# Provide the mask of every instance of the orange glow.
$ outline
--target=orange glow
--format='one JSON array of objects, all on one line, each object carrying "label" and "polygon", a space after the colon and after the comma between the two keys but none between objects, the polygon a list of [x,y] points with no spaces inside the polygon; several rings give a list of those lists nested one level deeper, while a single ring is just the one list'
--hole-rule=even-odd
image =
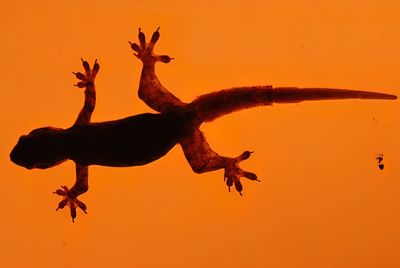
[{"label": "orange glow", "polygon": [[[243,198],[233,191],[228,193],[221,170],[200,175],[193,173],[178,145],[163,159],[142,167],[112,168],[93,166],[89,168],[89,192],[80,198],[88,205],[88,216],[78,211],[77,220],[72,224],[68,210],[54,211],[61,198],[51,193],[61,185],[73,185],[75,168],[71,161],[47,170],[26,170],[9,162],[9,154],[19,136],[41,126],[69,127],[74,122],[83,102],[83,90],[71,86],[77,81],[71,72],[81,70],[81,56],[92,62],[97,58],[102,65],[96,81],[97,102],[92,121],[103,121],[151,111],[137,96],[141,65],[129,47],[128,40],[137,41],[138,26],[149,36],[159,25],[161,35],[156,51],[176,58],[170,64],[157,64],[157,74],[164,85],[185,102],[202,94],[232,86],[259,85],[344,88],[382,92],[400,95],[400,23],[398,16],[400,5],[399,1],[203,1],[173,1],[114,1],[113,5],[97,1],[9,1],[2,4],[1,31],[2,130],[0,167],[2,172],[0,262],[2,267],[165,267],[400,267],[400,167],[400,101],[348,100],[279,105],[248,110],[226,116],[202,127],[212,148],[221,155],[236,156],[245,150],[255,151],[252,157],[241,165],[244,169],[255,172],[262,182],[244,181]],[[386,169],[379,170],[376,158],[382,152]]]}]

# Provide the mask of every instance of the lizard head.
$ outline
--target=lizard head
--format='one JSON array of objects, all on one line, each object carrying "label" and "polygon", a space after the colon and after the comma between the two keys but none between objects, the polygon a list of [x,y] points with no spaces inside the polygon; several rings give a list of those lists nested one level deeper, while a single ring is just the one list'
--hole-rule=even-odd
[{"label": "lizard head", "polygon": [[60,143],[58,137],[62,129],[47,127],[33,130],[28,135],[24,135],[19,138],[18,142],[10,153],[10,157],[11,161],[18,165],[22,166],[28,169],[37,168],[44,169],[58,164],[64,161],[63,157],[60,156],[59,143]]}]

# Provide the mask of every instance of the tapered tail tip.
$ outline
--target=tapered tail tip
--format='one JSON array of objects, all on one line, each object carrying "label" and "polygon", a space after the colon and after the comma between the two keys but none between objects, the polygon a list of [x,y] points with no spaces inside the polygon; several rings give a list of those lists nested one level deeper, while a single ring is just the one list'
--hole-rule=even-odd
[{"label": "tapered tail tip", "polygon": [[395,95],[387,94],[386,94],[387,95],[387,99],[390,99],[395,100],[399,98]]},{"label": "tapered tail tip", "polygon": [[316,100],[327,100],[350,99],[370,99],[393,100],[397,99],[397,95],[375,92],[343,89],[325,88],[298,88],[283,87],[279,88],[275,88],[273,92],[273,102],[296,102]]},{"label": "tapered tail tip", "polygon": [[396,95],[383,93],[373,92],[361,92],[361,98],[372,99],[381,99],[394,100],[398,98]]}]

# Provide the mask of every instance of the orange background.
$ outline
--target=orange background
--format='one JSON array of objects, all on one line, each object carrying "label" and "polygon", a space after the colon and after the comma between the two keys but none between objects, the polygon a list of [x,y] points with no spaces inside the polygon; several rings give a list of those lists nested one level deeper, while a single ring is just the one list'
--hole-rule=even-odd
[{"label": "orange background", "polygon": [[[92,62],[96,57],[102,65],[97,80],[98,99],[93,121],[111,120],[151,110],[137,98],[137,91],[141,66],[128,46],[128,40],[137,41],[137,28],[141,27],[148,36],[161,25],[161,37],[156,50],[176,58],[171,64],[158,64],[157,72],[164,85],[186,102],[206,92],[239,85],[317,86],[373,90],[400,95],[400,26],[398,1],[280,1],[113,1],[107,4],[96,1],[11,1],[1,4],[0,76],[2,85],[0,164],[1,174],[0,267],[168,267],[400,267],[400,138],[399,101],[339,101],[293,104],[253,109],[230,115],[202,127],[212,147],[222,155],[235,156],[248,149],[256,152],[242,167],[257,173],[262,183],[244,181],[244,197],[225,189],[222,170],[200,175],[193,174],[178,145],[165,157],[147,166],[126,168],[91,167],[89,171],[90,191],[81,198],[88,206],[88,216],[80,212],[74,225],[67,210],[54,212],[60,198],[50,193],[63,184],[72,185],[74,181],[74,163],[67,162],[53,169],[28,171],[11,163],[8,155],[20,135],[42,126],[70,127],[83,104],[82,90],[71,86],[77,81],[70,72],[81,70],[80,56]],[[385,171],[379,171],[375,158],[378,153],[384,153]]]}]

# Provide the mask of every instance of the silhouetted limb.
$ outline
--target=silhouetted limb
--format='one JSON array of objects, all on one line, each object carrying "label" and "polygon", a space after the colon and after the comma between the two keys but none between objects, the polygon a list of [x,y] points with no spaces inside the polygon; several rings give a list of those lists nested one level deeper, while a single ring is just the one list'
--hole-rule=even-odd
[{"label": "silhouetted limb", "polygon": [[59,202],[58,206],[56,210],[61,209],[67,206],[70,208],[70,212],[73,223],[76,216],[76,208],[78,207],[84,211],[84,213],[88,213],[86,212],[87,206],[76,197],[88,191],[88,166],[80,165],[76,163],[76,181],[73,187],[69,190],[67,186],[61,186],[61,189],[58,189],[53,193],[63,196],[63,201]]},{"label": "silhouetted limb", "polygon": [[203,133],[197,128],[192,135],[182,140],[180,143],[184,152],[185,156],[195,173],[203,173],[225,168],[224,178],[229,190],[233,184],[240,195],[243,189],[240,179],[242,177],[252,180],[258,180],[256,174],[250,172],[244,171],[239,167],[239,163],[249,158],[252,152],[247,151],[243,152],[240,156],[233,158],[221,156],[211,149]]},{"label": "silhouetted limb", "polygon": [[[85,88],[85,98],[84,105],[77,118],[73,126],[82,126],[90,124],[91,117],[95,107],[96,99],[95,83],[94,82],[100,67],[96,60],[91,70],[88,62],[81,59],[86,74],[79,72],[73,74],[81,81],[74,85],[80,88]],[[61,189],[57,189],[54,193],[63,196],[63,200],[58,204],[57,210],[69,206],[72,219],[73,222],[76,217],[76,208],[79,207],[86,213],[86,205],[76,197],[88,191],[88,166],[75,163],[76,167],[76,182],[70,190],[67,186],[61,186]]]},{"label": "silhouetted limb", "polygon": [[153,50],[156,43],[159,38],[159,28],[154,32],[150,41],[146,43],[145,36],[139,27],[139,32],[138,36],[140,45],[129,42],[132,49],[137,53],[133,54],[142,61],[143,65],[140,82],[138,95],[148,106],[157,111],[162,113],[172,111],[185,105],[180,99],[175,96],[162,85],[155,73],[155,62],[162,62],[167,63],[174,59],[166,55],[156,55]]},{"label": "silhouetted limb", "polygon": [[90,123],[92,114],[94,110],[96,101],[96,96],[95,85],[94,81],[96,77],[98,71],[100,67],[96,59],[92,69],[90,69],[88,62],[81,59],[86,74],[80,73],[82,72],[72,73],[81,81],[74,85],[80,88],[85,88],[85,98],[84,105],[78,116],[77,121],[73,124],[76,126],[86,125]]}]

